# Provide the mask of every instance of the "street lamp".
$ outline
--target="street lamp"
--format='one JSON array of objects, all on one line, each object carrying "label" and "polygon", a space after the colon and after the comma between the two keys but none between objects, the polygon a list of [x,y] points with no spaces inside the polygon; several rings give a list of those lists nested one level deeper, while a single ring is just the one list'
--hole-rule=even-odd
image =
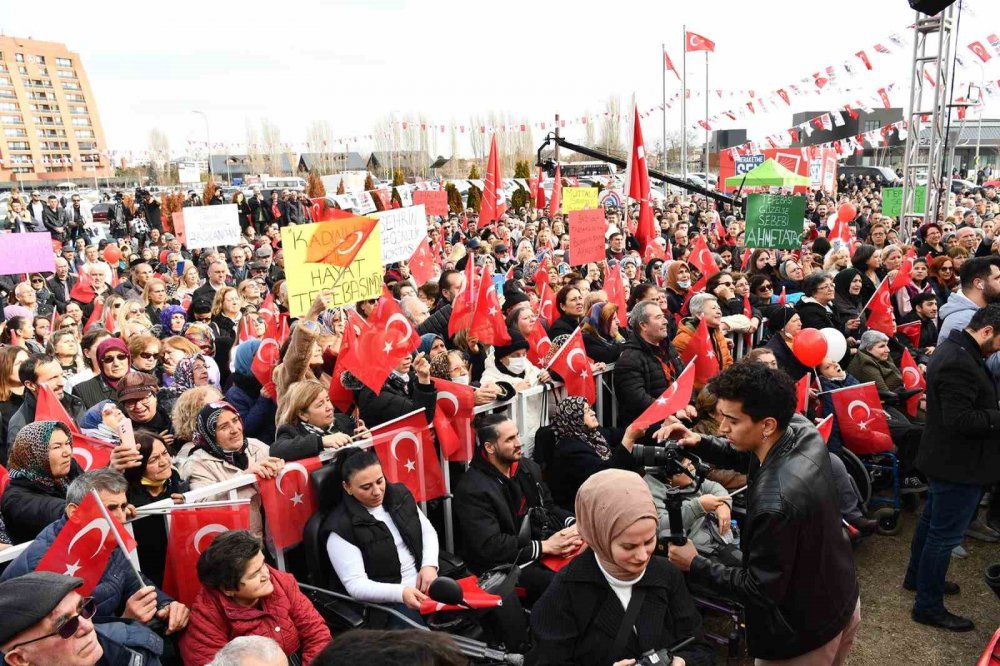
[{"label": "street lamp", "polygon": [[203,111],[197,110],[193,110],[192,113],[202,116],[205,123],[207,148],[206,147],[207,155],[207,163],[208,173],[211,181],[212,172],[211,153],[211,145],[209,127],[209,122],[207,116]]}]

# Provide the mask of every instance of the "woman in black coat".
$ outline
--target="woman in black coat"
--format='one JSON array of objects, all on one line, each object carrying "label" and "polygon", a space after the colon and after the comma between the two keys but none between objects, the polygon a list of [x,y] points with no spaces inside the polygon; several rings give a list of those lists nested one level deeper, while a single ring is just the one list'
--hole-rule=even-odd
[{"label": "woman in black coat", "polygon": [[358,425],[352,416],[336,412],[325,387],[317,380],[303,380],[293,384],[282,400],[281,408],[277,416],[278,430],[270,449],[271,455],[290,461],[316,456],[327,448],[336,449],[351,443],[353,435],[358,432]]},{"label": "woman in black coat", "polygon": [[436,401],[436,389],[431,380],[429,362],[424,356],[415,362],[407,355],[386,380],[378,395],[346,371],[342,375],[342,382],[344,386],[357,392],[357,399],[361,420],[370,428],[405,415],[415,410],[424,409],[427,422],[432,423]]},{"label": "woman in black coat", "polygon": [[600,427],[595,413],[583,397],[572,396],[560,401],[557,412],[552,419],[552,428],[555,439],[555,445],[552,458],[548,465],[548,484],[554,501],[569,511],[573,511],[576,494],[582,484],[595,473],[605,469],[621,469],[639,471],[642,466],[632,456],[631,452],[637,438],[642,436],[642,430],[607,429]]},{"label": "woman in black coat", "polygon": [[579,326],[584,316],[584,299],[582,293],[574,287],[566,286],[559,290],[556,295],[556,305],[560,315],[548,330],[548,335],[551,340],[555,340],[559,336],[572,334]]},{"label": "woman in black coat", "polygon": [[609,364],[617,361],[623,350],[625,341],[620,324],[617,305],[603,302],[593,304],[589,315],[582,325],[582,336],[587,356],[594,361]]},{"label": "woman in black coat", "polygon": [[[182,494],[189,490],[189,483],[181,479],[179,473],[172,465],[172,458],[164,441],[155,433],[140,429],[134,433],[140,456],[140,465],[126,469],[123,473],[128,482],[127,499],[136,508],[169,498],[176,503],[183,502]],[[162,587],[165,562],[167,536],[165,520],[153,517],[132,522],[134,534],[137,542],[144,545],[138,551],[140,567],[143,573],[150,578],[157,587]]]},{"label": "woman in black coat", "polygon": [[[702,640],[701,619],[680,572],[664,558],[653,556],[658,526],[657,513],[648,487],[636,473],[611,469],[597,473],[581,486],[575,503],[578,533],[590,547],[561,570],[532,609],[531,622],[534,646],[525,663],[536,665],[610,666],[626,659],[637,659],[650,650],[664,650],[690,637],[695,639],[675,652],[689,666],[706,666],[715,662],[711,648]],[[626,621],[627,608],[632,607],[634,620]]]},{"label": "woman in black coat", "polygon": [[773,353],[780,369],[784,371],[794,380],[798,381],[803,376],[809,372],[809,368],[800,363],[793,352],[794,338],[802,328],[801,319],[794,308],[786,307],[775,312],[767,321],[767,328],[771,335],[764,347]]}]

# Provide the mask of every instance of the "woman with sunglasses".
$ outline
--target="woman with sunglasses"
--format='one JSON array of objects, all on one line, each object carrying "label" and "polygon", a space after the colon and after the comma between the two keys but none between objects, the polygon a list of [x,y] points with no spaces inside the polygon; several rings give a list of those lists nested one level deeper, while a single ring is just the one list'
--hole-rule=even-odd
[{"label": "woman with sunglasses", "polygon": [[946,303],[953,290],[957,287],[959,283],[954,266],[954,261],[950,256],[944,255],[933,258],[930,263],[928,282],[938,301],[939,308]]},{"label": "woman with sunglasses", "polygon": [[771,315],[781,309],[783,306],[776,303],[774,297],[776,294],[774,285],[777,283],[766,274],[760,273],[750,275],[748,286],[749,292],[749,298],[752,308],[758,310],[764,319],[770,318]]},{"label": "woman with sunglasses", "polygon": [[129,371],[131,366],[131,355],[124,341],[118,338],[110,337],[98,344],[95,357],[97,361],[99,372],[98,376],[81,383],[73,389],[74,395],[80,399],[88,409],[94,405],[104,400],[113,400],[117,398],[117,389],[119,383]]},{"label": "woman with sunglasses", "polygon": [[123,303],[121,308],[117,310],[115,319],[116,331],[123,336],[127,333],[133,333],[134,327],[130,324],[135,323],[139,324],[148,331],[152,328],[152,324],[146,314],[145,306],[142,301],[136,300],[128,300]]},{"label": "woman with sunglasses", "polygon": [[155,374],[160,359],[161,343],[157,338],[150,334],[134,335],[128,342],[128,346],[132,360],[132,369],[151,374]]}]

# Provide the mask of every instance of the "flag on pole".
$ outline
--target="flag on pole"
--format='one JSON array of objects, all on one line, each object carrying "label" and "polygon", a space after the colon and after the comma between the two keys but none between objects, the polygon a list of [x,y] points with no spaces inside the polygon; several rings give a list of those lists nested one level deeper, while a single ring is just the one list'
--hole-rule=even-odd
[{"label": "flag on pole", "polygon": [[650,186],[643,139],[638,108],[633,98],[633,108],[631,134],[632,144],[630,155],[626,168],[624,191],[627,196],[639,202],[640,206],[639,217],[635,234],[643,251],[652,241],[656,234],[653,223],[653,214],[650,202]]},{"label": "flag on pole", "polygon": [[561,190],[562,186],[561,179],[561,165],[557,164],[556,167],[553,186],[551,196],[549,203],[549,217],[554,218],[559,212],[561,204]]},{"label": "flag on pole", "polygon": [[475,439],[472,427],[473,412],[475,405],[475,390],[470,386],[436,378],[432,378],[437,392],[435,410],[433,422],[440,446],[446,460],[453,462],[467,462],[471,460],[475,445]]},{"label": "flag on pole", "polygon": [[431,500],[445,495],[446,491],[441,468],[429,430],[424,410],[422,409],[370,430],[374,440],[373,447],[382,464],[384,475],[389,482],[405,484],[418,502]]},{"label": "flag on pole", "polygon": [[595,381],[590,366],[590,361],[586,354],[582,338],[582,329],[577,328],[560,348],[547,366],[557,372],[564,382],[568,395],[584,397],[590,405],[594,404],[596,400],[596,390]]},{"label": "flag on pole", "polygon": [[487,163],[481,207],[480,218],[484,224],[490,224],[498,221],[506,210],[506,196],[503,186],[496,140],[495,132],[492,137],[490,151]]},{"label": "flag on pole", "polygon": [[668,53],[664,49],[663,53],[664,57],[664,66],[665,70],[673,72],[679,81],[681,80],[680,75],[676,69]]},{"label": "flag on pole", "polygon": [[690,52],[703,51],[714,52],[715,43],[701,35],[690,31],[686,31],[685,36],[686,40],[685,45],[685,51]]},{"label": "flag on pole", "polygon": [[906,409],[909,416],[915,417],[919,409],[919,404],[926,388],[926,381],[917,364],[908,350],[904,348],[901,360],[900,367],[904,389],[908,390],[915,389],[922,389],[922,391],[912,396],[906,400]]},{"label": "flag on pole", "polygon": [[895,320],[890,298],[890,291],[887,279],[883,279],[879,284],[874,294],[864,309],[868,314],[865,322],[867,327],[881,332],[890,337],[894,336],[896,332]]},{"label": "flag on pole", "polygon": [[830,392],[837,421],[844,446],[857,455],[864,455],[893,450],[893,443],[888,428],[888,424],[874,382],[870,382],[835,390]]},{"label": "flag on pole", "polygon": [[190,608],[202,587],[197,575],[197,562],[200,555],[211,543],[217,535],[229,531],[249,528],[249,503],[226,506],[199,507],[195,503],[189,508],[177,508],[170,512],[170,529],[166,546],[163,591]]},{"label": "flag on pole", "polygon": [[632,422],[632,426],[638,428],[645,427],[665,420],[685,408],[690,401],[693,390],[696,368],[695,363],[689,363],[674,382],[638,417]]}]

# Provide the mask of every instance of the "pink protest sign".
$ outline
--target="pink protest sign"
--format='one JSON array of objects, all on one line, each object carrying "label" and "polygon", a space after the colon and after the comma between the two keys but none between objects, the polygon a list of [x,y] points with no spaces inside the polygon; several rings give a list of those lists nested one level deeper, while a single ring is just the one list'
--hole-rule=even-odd
[{"label": "pink protest sign", "polygon": [[6,275],[11,274],[37,272],[53,272],[55,267],[54,261],[55,257],[51,236],[48,232],[34,232],[32,233],[11,233],[0,235],[0,274]]}]

